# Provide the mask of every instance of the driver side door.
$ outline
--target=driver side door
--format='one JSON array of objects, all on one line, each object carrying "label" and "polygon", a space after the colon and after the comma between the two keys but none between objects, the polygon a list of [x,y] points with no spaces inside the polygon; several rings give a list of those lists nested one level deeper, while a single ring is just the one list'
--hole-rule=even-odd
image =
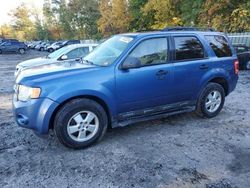
[{"label": "driver side door", "polygon": [[157,38],[151,38],[141,41],[130,53],[127,58],[136,58],[140,61],[141,65],[139,68],[124,69],[118,68],[116,71],[116,87],[118,102],[118,113],[121,114],[127,112],[131,112],[136,114],[139,111],[148,109],[149,111],[154,108],[158,106],[164,105],[170,103],[172,94],[171,90],[171,86],[173,83],[173,71],[171,63],[169,63],[169,56],[168,37],[159,37]]}]

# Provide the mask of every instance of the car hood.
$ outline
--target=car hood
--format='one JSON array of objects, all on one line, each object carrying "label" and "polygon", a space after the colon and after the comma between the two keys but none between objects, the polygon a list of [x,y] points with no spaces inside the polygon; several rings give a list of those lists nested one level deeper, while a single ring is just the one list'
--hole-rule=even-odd
[{"label": "car hood", "polygon": [[28,68],[36,66],[44,65],[48,64],[55,63],[56,60],[54,59],[48,59],[44,57],[40,57],[40,58],[31,59],[26,61],[24,61],[18,64],[18,67],[24,68]]},{"label": "car hood", "polygon": [[48,64],[44,65],[34,66],[30,68],[23,69],[23,70],[18,76],[16,79],[16,83],[18,83],[22,80],[34,80],[40,79],[38,80],[44,79],[48,80],[52,78],[57,78],[69,75],[74,74],[74,72],[78,72],[83,70],[84,69],[88,69],[97,67],[98,66],[84,64],[74,61],[69,61],[67,62],[60,62]]}]

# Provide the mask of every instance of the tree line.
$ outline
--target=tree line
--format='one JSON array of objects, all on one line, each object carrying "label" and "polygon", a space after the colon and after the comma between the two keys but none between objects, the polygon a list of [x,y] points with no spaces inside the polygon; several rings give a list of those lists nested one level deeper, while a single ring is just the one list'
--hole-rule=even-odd
[{"label": "tree line", "polygon": [[42,12],[33,8],[29,8],[24,4],[22,4],[8,14],[13,18],[11,24],[5,24],[0,27],[0,38],[16,38],[22,40],[49,40],[72,39],[98,39],[119,33],[152,30],[156,30],[172,26],[192,26],[205,28],[210,27],[220,31],[229,32],[237,32],[250,31],[250,0],[197,0],[193,1],[187,0],[67,0],[44,0]]}]

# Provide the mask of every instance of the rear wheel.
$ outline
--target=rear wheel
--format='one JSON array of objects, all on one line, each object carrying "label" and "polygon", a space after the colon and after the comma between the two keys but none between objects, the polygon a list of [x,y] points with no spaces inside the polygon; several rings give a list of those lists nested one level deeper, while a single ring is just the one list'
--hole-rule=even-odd
[{"label": "rear wheel", "polygon": [[250,70],[250,60],[248,60],[245,64],[244,69],[246,70]]},{"label": "rear wheel", "polygon": [[50,53],[54,51],[51,47],[50,49],[49,47],[48,52],[50,52]]},{"label": "rear wheel", "polygon": [[107,130],[108,120],[106,113],[101,105],[92,100],[86,99],[74,99],[63,106],[57,113],[55,117],[54,124],[54,130],[56,135],[61,143],[66,146],[71,148],[78,149],[84,148],[89,146],[93,144],[102,138],[106,131]]},{"label": "rear wheel", "polygon": [[198,114],[204,117],[211,118],[216,116],[221,110],[224,104],[225,98],[225,93],[224,88],[220,85],[216,83],[209,83],[204,89],[198,101],[197,108],[197,110]]},{"label": "rear wheel", "polygon": [[24,54],[25,53],[25,49],[21,48],[17,51],[21,54]]}]

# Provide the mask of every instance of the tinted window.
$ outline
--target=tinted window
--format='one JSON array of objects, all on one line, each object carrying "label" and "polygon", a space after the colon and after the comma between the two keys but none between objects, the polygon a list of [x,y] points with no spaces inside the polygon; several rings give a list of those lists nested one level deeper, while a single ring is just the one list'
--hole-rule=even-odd
[{"label": "tinted window", "polygon": [[132,52],[129,56],[130,57],[137,58],[141,61],[141,65],[143,66],[155,64],[159,64],[166,63],[167,59],[167,53],[168,49],[167,40],[166,38],[155,38],[157,39],[152,39],[146,40],[140,43]]},{"label": "tinted window", "polygon": [[82,57],[89,53],[89,47],[81,47],[83,48],[79,48],[79,54],[80,52],[79,56]]},{"label": "tinted window", "polygon": [[209,44],[213,50],[217,57],[228,57],[232,56],[232,54],[231,50],[227,41],[223,36],[218,36],[219,35],[215,36],[205,36],[206,40],[210,43]]},{"label": "tinted window", "polygon": [[11,44],[11,42],[6,42],[2,44],[5,46],[10,46]]},{"label": "tinted window", "polygon": [[68,59],[75,59],[79,57],[79,49],[75,49],[73,50],[68,53],[67,54]]},{"label": "tinted window", "polygon": [[67,45],[68,43],[68,45],[72,44],[76,44],[81,42],[76,40],[70,40],[72,41],[68,41]]},{"label": "tinted window", "polygon": [[13,41],[10,43],[13,45],[19,45],[20,44],[21,46],[21,43]]},{"label": "tinted window", "polygon": [[174,37],[175,47],[175,56],[176,60],[187,60],[204,58],[204,52],[203,47],[199,40],[195,37]]}]

